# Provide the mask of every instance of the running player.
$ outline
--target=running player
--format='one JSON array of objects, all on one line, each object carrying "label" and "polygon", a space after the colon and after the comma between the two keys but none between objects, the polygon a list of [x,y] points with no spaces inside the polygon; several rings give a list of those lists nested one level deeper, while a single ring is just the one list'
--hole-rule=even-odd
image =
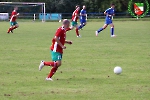
[{"label": "running player", "polygon": [[69,28],[70,23],[69,20],[65,19],[63,21],[63,25],[57,29],[57,30],[53,39],[52,40],[52,44],[50,48],[50,50],[52,57],[52,61],[50,62],[41,61],[40,65],[39,66],[39,70],[40,70],[45,66],[52,66],[52,68],[46,79],[47,80],[48,80],[52,81],[52,77],[55,73],[57,70],[59,66],[61,66],[62,61],[61,63],[63,51],[63,49],[66,49],[66,46],[64,45],[65,43],[70,44],[72,44],[72,41],[67,41],[66,38],[66,29]]},{"label": "running player", "polygon": [[13,30],[19,27],[18,23],[16,21],[18,15],[19,17],[19,13],[17,13],[18,7],[15,7],[11,14],[10,21],[10,25],[12,26],[8,29],[7,33],[8,33],[12,32],[13,34]]},{"label": "running player", "polygon": [[80,12],[80,27],[79,25],[78,30],[82,29],[86,24],[86,18],[87,16],[86,11],[86,7],[87,6],[83,5],[83,8]]},{"label": "running player", "polygon": [[98,33],[105,29],[109,24],[111,27],[111,37],[116,37],[116,35],[114,35],[114,24],[112,22],[112,18],[114,15],[114,11],[115,5],[113,4],[111,4],[111,8],[108,8],[104,13],[105,16],[106,14],[105,22],[104,26],[95,32],[96,36],[98,36]]},{"label": "running player", "polygon": [[79,12],[80,8],[78,4],[75,8],[76,8],[72,15],[72,23],[71,27],[67,29],[67,31],[75,29],[74,28],[75,26],[76,29],[76,33],[77,37],[81,37],[78,30],[78,26],[77,21],[79,17]]}]

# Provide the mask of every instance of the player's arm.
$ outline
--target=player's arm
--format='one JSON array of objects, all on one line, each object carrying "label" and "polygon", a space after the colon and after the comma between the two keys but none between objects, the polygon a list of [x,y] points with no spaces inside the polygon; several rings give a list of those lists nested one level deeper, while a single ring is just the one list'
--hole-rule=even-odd
[{"label": "player's arm", "polygon": [[81,16],[86,16],[86,14],[84,14],[81,10],[80,15]]},{"label": "player's arm", "polygon": [[16,16],[19,16],[19,13],[17,13]]},{"label": "player's arm", "polygon": [[80,16],[86,16],[88,14],[84,14],[80,13]]},{"label": "player's arm", "polygon": [[14,12],[13,15],[13,17],[15,17],[19,16],[19,13]]},{"label": "player's arm", "polygon": [[114,12],[112,15],[115,16]]},{"label": "player's arm", "polygon": [[61,48],[65,49],[67,48],[63,45],[62,44],[59,39],[60,35],[61,37],[62,30],[60,29],[59,28],[56,32],[54,39],[55,39],[55,40]]},{"label": "player's arm", "polygon": [[86,16],[87,14],[83,11],[81,9],[80,16]]},{"label": "player's arm", "polygon": [[55,40],[61,48],[65,49],[67,48],[63,45],[62,44],[57,36],[54,37]]},{"label": "player's arm", "polygon": [[12,15],[13,15],[10,20],[11,21],[13,17],[15,17],[19,16],[19,13],[13,12]]},{"label": "player's arm", "polygon": [[65,44],[66,43],[71,45],[72,43],[73,42],[69,40],[65,40]]},{"label": "player's arm", "polygon": [[107,13],[107,10],[106,12],[105,10],[104,15],[106,15],[110,17],[114,16],[112,15]]},{"label": "player's arm", "polygon": [[78,17],[79,17],[79,14],[76,13],[75,16]]},{"label": "player's arm", "polygon": [[107,12],[105,10],[104,15],[107,15]]},{"label": "player's arm", "polygon": [[18,13],[13,16],[15,17],[19,16],[19,13]]},{"label": "player's arm", "polygon": [[12,18],[15,17],[19,16],[19,13],[18,13],[14,15],[13,15],[10,20],[11,22],[12,20]]},{"label": "player's arm", "polygon": [[79,15],[79,12],[75,12],[75,16],[78,17],[79,17],[80,13]]}]

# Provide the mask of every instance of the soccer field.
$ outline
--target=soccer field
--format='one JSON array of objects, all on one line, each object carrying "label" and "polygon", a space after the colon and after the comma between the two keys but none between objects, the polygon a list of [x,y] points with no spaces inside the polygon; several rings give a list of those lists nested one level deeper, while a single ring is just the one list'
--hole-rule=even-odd
[{"label": "soccer field", "polygon": [[[1,100],[149,100],[150,98],[150,21],[114,21],[116,38],[110,38],[110,27],[101,32],[97,38],[94,31],[103,26],[103,22],[88,22],[87,26],[83,30],[79,31],[82,36],[81,38],[77,38],[74,30],[67,32],[67,39],[73,41],[72,45],[66,45],[67,47],[63,56],[62,65],[53,77],[53,81],[45,81],[45,79],[50,70],[50,67],[44,67],[41,72],[37,69],[41,60],[50,61],[51,59],[49,52],[49,48],[51,44],[52,37],[53,37],[56,30],[62,24],[57,22],[18,22],[20,26],[18,29],[14,30],[14,33],[7,34],[6,32],[9,26],[9,22],[0,22],[1,31],[0,34],[0,97]],[[113,70],[115,66],[121,66],[123,70],[122,74],[118,75],[114,74]]]}]

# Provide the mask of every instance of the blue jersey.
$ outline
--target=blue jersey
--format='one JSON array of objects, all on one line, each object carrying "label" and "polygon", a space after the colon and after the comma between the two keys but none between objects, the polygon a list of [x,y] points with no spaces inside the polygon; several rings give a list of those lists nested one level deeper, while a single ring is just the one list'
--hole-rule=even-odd
[{"label": "blue jersey", "polygon": [[[84,9],[83,8],[80,12],[80,14],[85,14],[86,14],[86,10]],[[86,19],[86,16],[82,15],[80,17],[80,19],[84,19],[82,20]]]},{"label": "blue jersey", "polygon": [[[105,11],[106,13],[106,18],[105,19],[107,20],[111,20],[114,13],[114,9],[113,8],[109,8]],[[108,15],[113,15],[111,16]]]}]

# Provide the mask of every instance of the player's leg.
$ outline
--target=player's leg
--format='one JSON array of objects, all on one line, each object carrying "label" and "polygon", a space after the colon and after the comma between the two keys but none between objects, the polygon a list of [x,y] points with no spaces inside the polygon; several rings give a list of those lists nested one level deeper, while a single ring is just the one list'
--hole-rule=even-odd
[{"label": "player's leg", "polygon": [[98,34],[106,28],[107,28],[108,24],[106,23],[102,26],[104,27],[102,27],[95,32],[96,36],[98,36]]},{"label": "player's leg", "polygon": [[80,19],[80,27],[79,25],[78,30],[82,29],[86,24],[86,20],[82,19]]},{"label": "player's leg", "polygon": [[13,34],[13,30],[12,32],[14,26],[14,22],[10,22],[10,26],[11,25],[8,30],[7,33],[10,33],[10,30]]},{"label": "player's leg", "polygon": [[13,28],[13,30],[19,27],[18,23],[17,22],[13,23],[15,24]]},{"label": "player's leg", "polygon": [[8,33],[12,32],[13,33],[13,32],[12,29],[13,31],[13,26],[12,26],[8,29],[7,33]]},{"label": "player's leg", "polygon": [[71,22],[71,27],[67,28],[66,31],[69,31],[74,29],[74,21]]},{"label": "player's leg", "polygon": [[41,61],[39,67],[39,71],[41,71],[44,66],[55,66],[56,64],[56,62],[52,61],[48,62],[44,61]]},{"label": "player's leg", "polygon": [[52,66],[52,70],[51,68],[50,72],[47,77],[46,80],[49,80],[50,78],[50,81],[53,75],[54,75],[57,70],[60,65],[61,67],[62,54],[61,54],[57,52],[52,52],[51,50],[52,58],[53,62],[54,60],[54,66]]},{"label": "player's leg", "polygon": [[76,33],[77,37],[81,37],[79,33],[77,21],[75,25],[76,29]]},{"label": "player's leg", "polygon": [[41,61],[41,62],[39,66],[39,70],[40,70],[45,66],[52,66],[52,70],[51,68],[50,72],[47,77],[46,80],[53,80],[51,78],[55,73],[57,70],[59,66],[61,66],[62,53],[61,55],[60,53],[51,51],[52,59],[53,60],[49,62]]},{"label": "player's leg", "polygon": [[70,30],[73,30],[74,28],[73,24],[72,26],[71,24]]},{"label": "player's leg", "polygon": [[112,23],[110,24],[111,30],[110,29],[111,33],[111,37],[116,37],[114,34],[114,24]]},{"label": "player's leg", "polygon": [[87,22],[84,22],[83,25],[82,29],[85,25],[86,27]]},{"label": "player's leg", "polygon": [[44,66],[53,66],[51,67],[56,66],[57,66],[57,65],[56,61],[59,60],[63,59],[62,58],[62,55],[60,53],[56,52],[50,51],[50,53],[52,57],[52,61],[41,61],[40,65],[39,66],[39,70],[41,71]]},{"label": "player's leg", "polygon": [[72,20],[72,24],[70,28],[66,29],[66,31],[72,30],[75,26],[76,28],[76,33],[77,37],[80,37],[79,33],[78,28],[77,22],[73,21]]},{"label": "player's leg", "polygon": [[78,30],[82,29],[86,24],[86,22],[83,23],[82,22],[78,28]]},{"label": "player's leg", "polygon": [[56,72],[59,66],[61,66],[61,60],[59,60],[55,62],[57,64],[51,68],[50,72],[47,77],[46,80],[50,78],[51,80],[52,77]]},{"label": "player's leg", "polygon": [[107,28],[108,24],[109,26],[109,21],[107,20],[105,20],[105,24],[102,26],[104,27],[102,27],[98,30],[97,31],[98,33],[102,31],[106,28]]},{"label": "player's leg", "polygon": [[68,28],[67,27],[66,31],[69,31],[74,29],[74,27],[72,26]]},{"label": "player's leg", "polygon": [[82,25],[83,25],[82,19],[80,19],[80,27],[79,25],[78,30],[82,29]]},{"label": "player's leg", "polygon": [[53,61],[49,62],[41,61],[40,65],[39,66],[39,70],[40,70],[45,66],[52,66],[51,70],[50,71],[50,72],[46,78],[46,80],[48,80],[52,81],[52,78],[51,78],[55,73],[60,65],[61,65],[61,61]]}]

